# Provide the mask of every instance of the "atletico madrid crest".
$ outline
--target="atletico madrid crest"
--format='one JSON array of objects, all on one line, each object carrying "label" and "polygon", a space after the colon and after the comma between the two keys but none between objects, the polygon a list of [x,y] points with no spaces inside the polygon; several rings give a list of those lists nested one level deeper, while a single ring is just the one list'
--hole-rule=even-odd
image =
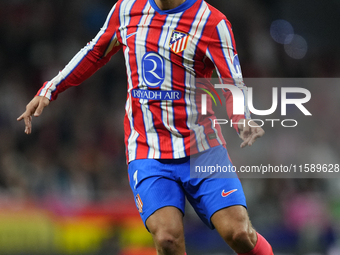
[{"label": "atletico madrid crest", "polygon": [[188,34],[174,30],[172,33],[172,35],[170,41],[170,47],[175,54],[179,53],[185,50],[187,47],[188,42],[189,38],[189,34]]},{"label": "atletico madrid crest", "polygon": [[139,194],[137,194],[137,197],[136,195],[135,200],[139,213],[143,213],[143,203],[141,199]]}]

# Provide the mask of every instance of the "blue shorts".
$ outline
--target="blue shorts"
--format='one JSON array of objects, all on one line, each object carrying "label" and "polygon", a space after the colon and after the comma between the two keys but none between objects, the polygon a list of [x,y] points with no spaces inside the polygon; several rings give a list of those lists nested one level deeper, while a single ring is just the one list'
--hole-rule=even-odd
[{"label": "blue shorts", "polygon": [[241,205],[246,207],[246,201],[240,180],[237,178],[190,178],[190,163],[194,156],[195,164],[200,165],[200,162],[205,163],[213,158],[213,162],[216,164],[227,166],[232,164],[229,158],[227,150],[222,146],[217,146],[198,154],[188,157],[180,159],[169,159],[163,160],[149,159],[135,160],[129,163],[128,171],[129,175],[129,182],[135,198],[137,208],[144,223],[156,211],[161,208],[168,206],[173,206],[185,213],[185,196],[193,207],[198,215],[205,224],[212,229],[215,229],[210,219],[214,213],[224,208],[236,205]]}]

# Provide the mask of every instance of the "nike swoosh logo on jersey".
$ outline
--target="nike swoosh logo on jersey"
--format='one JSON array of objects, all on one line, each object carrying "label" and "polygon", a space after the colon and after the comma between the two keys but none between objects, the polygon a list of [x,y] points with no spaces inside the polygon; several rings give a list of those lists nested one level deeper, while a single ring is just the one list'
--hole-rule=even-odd
[{"label": "nike swoosh logo on jersey", "polygon": [[136,33],[138,32],[133,32],[135,33],[132,33],[126,36],[126,39],[128,39],[134,35],[138,34]]},{"label": "nike swoosh logo on jersey", "polygon": [[221,194],[223,196],[221,197],[226,197],[233,193],[237,191],[239,189],[236,189],[226,192],[223,190]]}]

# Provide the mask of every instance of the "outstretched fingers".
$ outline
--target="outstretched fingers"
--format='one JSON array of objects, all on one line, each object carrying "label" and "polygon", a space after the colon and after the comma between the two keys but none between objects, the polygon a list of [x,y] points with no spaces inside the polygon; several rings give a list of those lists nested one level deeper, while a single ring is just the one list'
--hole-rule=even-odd
[{"label": "outstretched fingers", "polygon": [[[265,131],[253,121],[249,121],[244,127],[241,127],[240,136],[241,137],[243,141],[240,146],[242,148],[246,147],[247,146],[252,146],[254,142],[265,134]],[[249,122],[251,122],[251,125],[249,125]]]},{"label": "outstretched fingers", "polygon": [[243,148],[247,146],[251,139],[251,137],[247,137],[249,138],[245,138],[243,142],[241,143],[240,147]]},{"label": "outstretched fingers", "polygon": [[28,107],[27,107],[26,111],[19,117],[18,116],[17,121],[19,121],[24,120],[25,126],[25,131],[23,131],[27,134],[30,134],[32,130],[32,113]]},{"label": "outstretched fingers", "polygon": [[18,121],[24,120],[25,126],[25,132],[26,134],[30,134],[32,131],[32,116],[38,117],[39,116],[40,116],[43,110],[49,103],[49,99],[48,99],[44,97],[35,97],[26,107],[26,111],[20,116],[17,118],[17,122]]},{"label": "outstretched fingers", "polygon": [[32,131],[32,116],[29,116],[24,118],[25,124],[25,132],[26,134],[30,134]]},{"label": "outstretched fingers", "polygon": [[262,128],[256,127],[257,128],[252,128],[254,129],[252,133],[251,134],[251,135],[247,144],[248,146],[252,146],[253,143],[259,138],[263,136],[265,132],[264,131]]}]

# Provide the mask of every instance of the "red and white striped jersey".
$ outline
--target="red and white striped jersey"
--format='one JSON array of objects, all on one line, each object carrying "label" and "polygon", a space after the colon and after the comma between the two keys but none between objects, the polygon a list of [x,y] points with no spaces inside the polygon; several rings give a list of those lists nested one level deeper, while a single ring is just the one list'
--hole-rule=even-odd
[{"label": "red and white striped jersey", "polygon": [[[223,14],[202,0],[187,0],[175,9],[161,11],[153,0],[119,0],[111,10],[103,27],[94,39],[76,55],[64,69],[54,78],[50,81],[45,83],[37,95],[46,97],[52,100],[56,99],[58,94],[69,87],[79,85],[107,62],[121,47],[124,53],[127,75],[127,99],[125,108],[126,112],[124,121],[127,162],[137,159],[144,159],[148,158],[161,159],[182,158],[192,154],[206,150],[212,147],[225,144],[220,127],[213,125],[214,113],[208,100],[208,111],[206,115],[201,114],[200,103],[196,91],[196,80],[200,78],[210,79],[214,68],[221,79],[242,79],[242,77],[230,23]],[[234,115],[232,94],[228,91],[224,91],[228,115],[233,122],[237,122],[242,118],[251,118],[248,110],[244,115]],[[239,83],[234,82],[236,86],[245,89],[243,82]]]}]

